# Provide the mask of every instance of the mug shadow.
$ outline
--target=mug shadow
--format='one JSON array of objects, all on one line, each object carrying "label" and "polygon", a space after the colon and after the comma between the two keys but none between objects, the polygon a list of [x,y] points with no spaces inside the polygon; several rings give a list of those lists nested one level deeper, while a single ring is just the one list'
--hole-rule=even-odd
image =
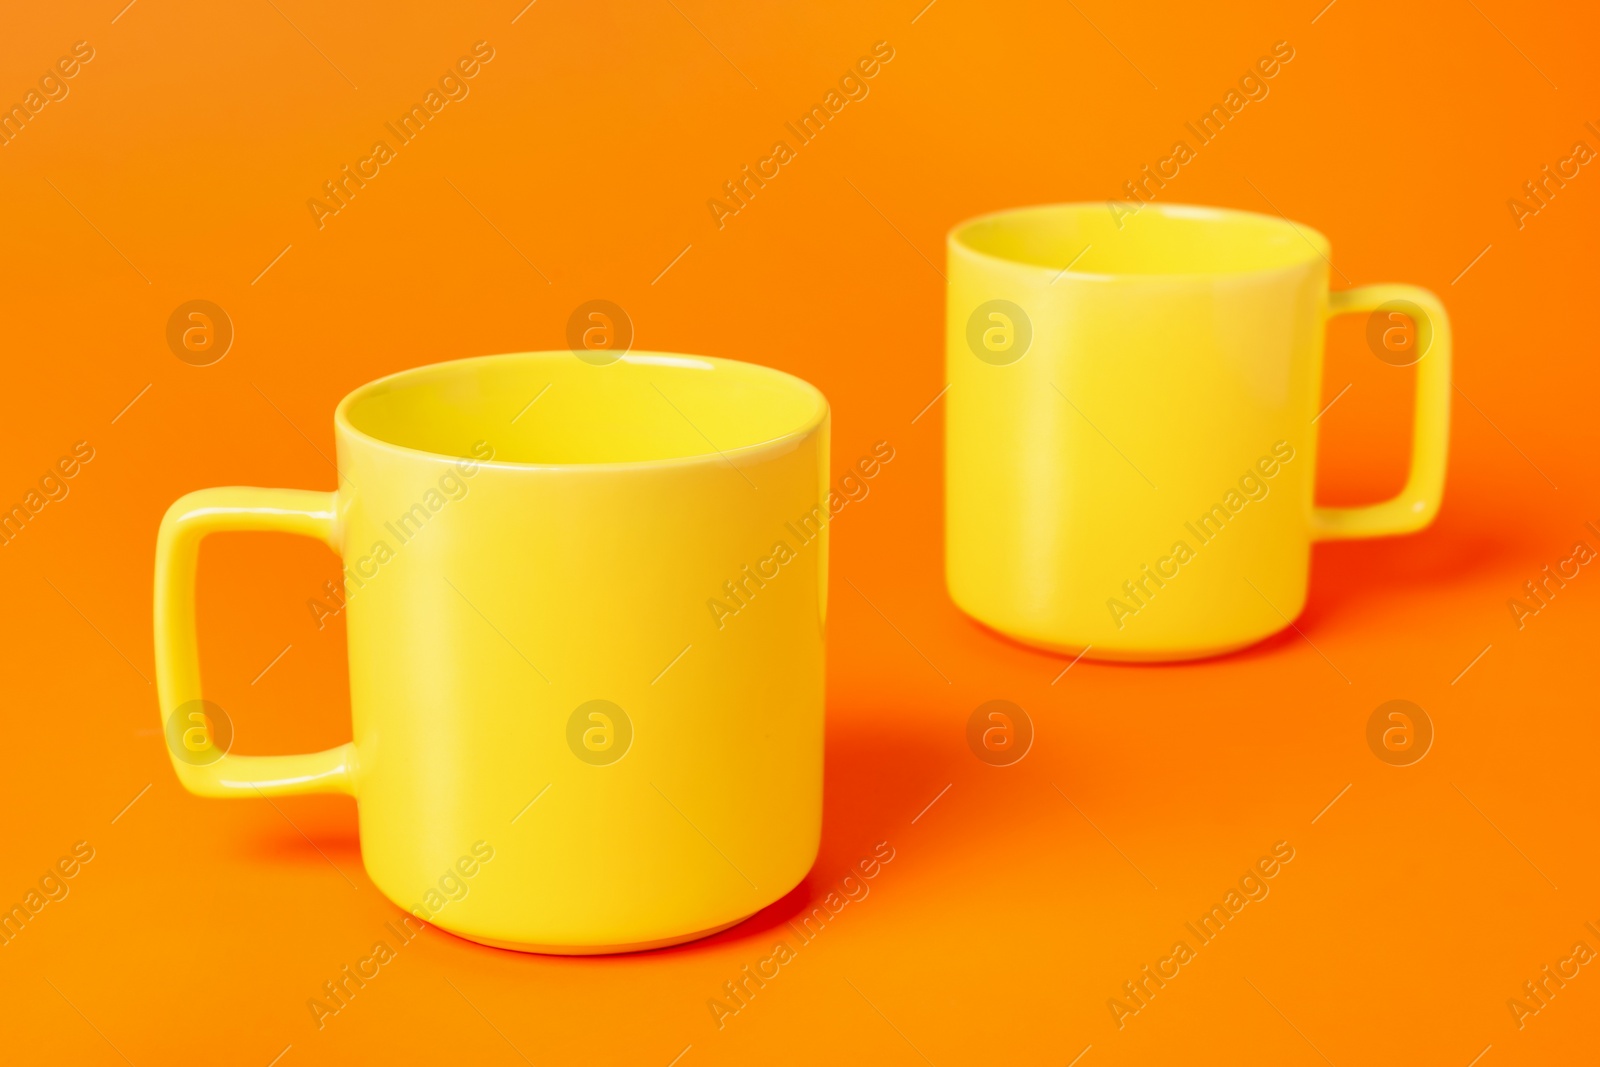
[{"label": "mug shadow", "polygon": [[1410,537],[1322,542],[1313,547],[1309,603],[1338,604],[1358,599],[1361,594],[1380,589],[1399,589],[1422,591],[1459,585],[1465,580],[1494,572],[1519,558],[1516,542],[1504,537],[1477,536],[1458,538],[1426,533]]},{"label": "mug shadow", "polygon": [[[1301,640],[1297,627],[1311,640],[1377,594],[1391,598],[1397,591],[1413,597],[1464,584],[1471,579],[1495,572],[1518,557],[1510,540],[1479,537],[1449,540],[1425,535],[1418,537],[1325,542],[1314,546],[1306,604],[1288,626],[1248,646],[1190,659],[1135,661],[1085,657],[1096,666],[1130,670],[1179,670],[1226,660],[1270,657]],[[945,604],[960,615],[971,629],[1012,648],[1067,663],[1076,656],[1023,642],[965,614],[946,596]]]},{"label": "mug shadow", "polygon": [[313,824],[303,819],[297,827],[281,820],[279,826],[236,838],[232,849],[238,857],[253,864],[277,867],[317,867],[331,864],[352,882],[368,884],[360,846],[354,809],[338,819],[325,817]]}]

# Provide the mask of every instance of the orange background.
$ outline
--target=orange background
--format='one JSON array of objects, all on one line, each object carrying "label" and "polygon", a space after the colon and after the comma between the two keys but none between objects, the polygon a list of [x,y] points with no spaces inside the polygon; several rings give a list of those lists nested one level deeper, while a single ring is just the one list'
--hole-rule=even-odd
[{"label": "orange background", "polygon": [[[0,295],[7,335],[0,498],[8,507],[80,439],[97,455],[0,555],[7,696],[0,904],[19,899],[82,839],[96,855],[0,956],[7,1059],[95,1064],[412,1062],[701,1064],[764,1061],[1105,1064],[1175,1062],[1534,1064],[1595,1047],[1600,975],[1587,966],[1520,1031],[1505,1003],[1600,924],[1593,650],[1600,582],[1587,568],[1519,632],[1505,602],[1600,520],[1594,459],[1594,252],[1600,179],[1589,165],[1519,230],[1505,202],[1581,139],[1597,149],[1593,9],[1471,2],[1191,5],[905,3],[738,5],[710,0],[399,5],[358,11],[291,0],[229,5],[110,0],[19,9],[0,41],[0,100],[19,99],[77,40],[96,55],[0,155],[8,233]],[[752,359],[807,377],[831,398],[837,468],[889,440],[898,455],[833,530],[826,819],[821,854],[807,883],[747,923],[703,943],[623,958],[561,959],[496,951],[427,930],[319,1032],[305,1004],[402,914],[364,878],[350,800],[204,801],[179,789],[157,729],[149,616],[154,538],[163,509],[185,491],[218,483],[333,488],[331,410],[346,391],[385,372],[458,356],[563,346],[568,314],[593,297],[627,308],[641,347]],[[997,639],[955,612],[941,586],[941,406],[912,421],[942,387],[943,233],[959,219],[1012,205],[1113,198],[1281,39],[1296,56],[1161,198],[1285,213],[1330,235],[1338,285],[1408,280],[1439,292],[1455,317],[1457,370],[1450,477],[1440,521],[1420,537],[1317,547],[1309,607],[1293,630],[1239,655],[1172,668],[1076,664]],[[200,615],[208,697],[232,712],[242,752],[311,751],[349,738],[342,625],[318,633],[305,606],[338,563],[310,541],[246,534],[212,541],[203,553]],[[1325,415],[1320,497],[1331,504],[1380,499],[1403,481],[1412,375],[1373,358],[1358,318],[1331,327]],[[480,39],[497,52],[456,102],[320,231],[305,204]],[[880,840],[897,853],[859,901],[719,1031],[706,1005]],[[882,39],[896,50],[869,89],[719,231],[705,204]],[[1228,929],[1120,1031],[1106,1005],[1278,842],[1296,856]],[[172,309],[196,297],[224,306],[238,334],[225,360],[201,369],[178,361],[164,341]],[[965,746],[967,716],[996,697],[1028,709],[1038,740],[1017,766],[985,766]],[[1391,768],[1366,748],[1367,716],[1396,697],[1426,708],[1438,737],[1420,764]]]}]

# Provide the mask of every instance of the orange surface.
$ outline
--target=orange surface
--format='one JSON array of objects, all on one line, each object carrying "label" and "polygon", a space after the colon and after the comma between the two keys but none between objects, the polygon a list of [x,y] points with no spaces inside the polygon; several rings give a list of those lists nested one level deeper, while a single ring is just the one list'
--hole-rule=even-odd
[{"label": "orange surface", "polygon": [[[1600,179],[1572,148],[1600,149],[1592,8],[1505,3],[1150,5],[739,5],[724,3],[413,5],[381,12],[285,0],[229,6],[115,0],[19,8],[0,42],[0,98],[20,100],[80,40],[94,53],[0,152],[8,232],[0,288],[7,333],[0,499],[17,503],[80,441],[94,454],[0,554],[7,695],[0,899],[19,902],[60,859],[75,873],[0,955],[5,1060],[95,1064],[528,1063],[1057,1063],[1503,1064],[1569,1062],[1595,1046],[1600,997],[1600,861],[1594,848],[1598,577],[1586,566],[1520,627],[1506,603],[1580,541],[1600,549],[1592,314]],[[320,1028],[306,1002],[372,949],[401,915],[365,879],[347,798],[221,803],[181,791],[156,730],[149,623],[153,545],[162,510],[185,490],[223,483],[333,488],[331,410],[344,392],[380,374],[442,358],[563,345],[571,310],[594,298],[626,308],[640,347],[755,359],[807,377],[832,399],[837,468],[889,440],[897,456],[834,527],[826,818],[821,856],[805,885],[750,921],[703,943],[625,958],[555,959],[492,950],[426,929]],[[942,235],[958,219],[1016,204],[1115,197],[1281,40],[1295,57],[1167,186],[1163,199],[1282,212],[1331,236],[1337,285],[1399,280],[1434,288],[1454,315],[1458,389],[1448,491],[1438,524],[1420,537],[1317,547],[1309,606],[1294,629],[1240,655],[1175,668],[1074,665],[986,633],[953,610],[940,583],[941,420],[942,357]],[[203,553],[200,612],[209,698],[233,712],[241,752],[303,751],[348,739],[342,622],[319,632],[306,605],[338,571],[332,555],[307,541],[261,535],[218,540]],[[1332,331],[1323,431],[1322,501],[1377,500],[1400,485],[1412,375],[1374,358],[1355,319]],[[719,228],[708,203],[882,40],[894,50],[857,99]],[[308,204],[480,40],[494,58],[321,229]],[[1021,763],[989,767],[966,747],[968,716],[994,698],[1025,707],[1037,736]],[[1425,708],[1437,735],[1420,763],[1389,767],[1367,748],[1368,717],[1392,698]],[[237,334],[220,363],[192,367],[167,348],[168,316],[194,298],[224,307]],[[894,856],[812,944],[787,926],[882,843]],[[1186,930],[1281,841],[1294,855],[1209,945]],[[1182,940],[1195,954],[1121,1029],[1107,1003]],[[721,1027],[707,1003],[782,940],[793,957]],[[1522,1025],[1507,1004],[1549,966],[1571,976]],[[1547,164],[1570,175],[1536,213],[1508,208]]]}]

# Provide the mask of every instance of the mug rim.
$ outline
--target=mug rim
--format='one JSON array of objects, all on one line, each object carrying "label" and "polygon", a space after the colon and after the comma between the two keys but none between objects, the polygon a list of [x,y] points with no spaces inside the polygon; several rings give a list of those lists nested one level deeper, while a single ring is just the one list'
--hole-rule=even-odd
[{"label": "mug rim", "polygon": [[1285,264],[1237,270],[1218,270],[1175,272],[1098,272],[1056,268],[988,252],[974,246],[967,237],[971,230],[982,223],[1032,214],[1086,212],[1090,210],[1105,210],[1122,201],[1070,201],[1038,204],[1008,208],[972,217],[959,222],[947,232],[947,248],[985,262],[1023,272],[1048,275],[1054,282],[1064,277],[1093,282],[1125,282],[1143,279],[1191,279],[1261,275],[1297,270],[1318,259],[1331,266],[1331,242],[1320,231],[1282,216],[1212,205],[1142,202],[1138,212],[1151,211],[1167,218],[1200,219],[1210,222],[1237,223],[1246,219],[1267,224],[1300,237],[1306,245],[1306,254]]},{"label": "mug rim", "polygon": [[[832,412],[825,395],[814,384],[780,369],[740,360],[683,353],[628,350],[615,363],[686,367],[697,364],[723,374],[769,379],[814,401],[813,410],[799,426],[750,444],[689,455],[632,460],[581,462],[530,462],[495,459],[473,459],[477,466],[509,470],[616,471],[659,469],[726,463],[729,456],[748,456],[768,452],[782,452],[817,432]],[[476,364],[513,361],[530,357],[577,359],[570,348],[511,352],[438,361],[400,370],[366,382],[344,395],[334,410],[335,433],[380,451],[426,461],[457,462],[467,458],[389,441],[357,427],[350,419],[351,406],[377,393],[412,380],[442,375]]]}]

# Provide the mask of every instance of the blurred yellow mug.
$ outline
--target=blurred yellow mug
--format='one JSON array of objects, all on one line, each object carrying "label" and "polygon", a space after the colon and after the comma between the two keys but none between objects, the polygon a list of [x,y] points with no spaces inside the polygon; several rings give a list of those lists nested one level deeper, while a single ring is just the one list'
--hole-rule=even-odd
[{"label": "blurred yellow mug", "polygon": [[[1214,655],[1249,645],[1287,626],[1305,604],[1312,541],[1412,533],[1431,522],[1440,504],[1446,466],[1451,365],[1451,325],[1435,295],[1412,286],[1376,285],[1329,293],[1329,243],[1321,234],[1283,219],[1223,209],[1145,204],[1136,213],[1088,202],[1014,210],[963,222],[948,237],[946,476],[946,578],[954,603],[977,620],[1024,643],[1072,654],[1119,660],[1180,660]],[[1410,476],[1398,497],[1369,507],[1315,507],[1313,494],[1325,321],[1336,314],[1369,312],[1369,339],[1386,363],[1418,366]]]},{"label": "blurred yellow mug", "polygon": [[[821,825],[828,406],[816,388],[776,370],[721,359],[645,353],[600,357],[562,352],[494,356],[423,367],[376,381],[346,396],[334,414],[340,484],[336,493],[239,487],[199,490],[174,503],[161,526],[156,558],[155,637],[160,707],[174,767],[186,788],[209,797],[341,792],[356,797],[365,870],[384,895],[422,919],[475,941],[534,952],[593,953],[659,947],[716,932],[776,900],[801,881],[816,857]],[[279,530],[324,540],[345,560],[345,582],[334,606],[347,620],[353,741],[309,755],[233,755],[228,716],[203,698],[196,653],[194,577],[200,539],[222,530]]]}]

